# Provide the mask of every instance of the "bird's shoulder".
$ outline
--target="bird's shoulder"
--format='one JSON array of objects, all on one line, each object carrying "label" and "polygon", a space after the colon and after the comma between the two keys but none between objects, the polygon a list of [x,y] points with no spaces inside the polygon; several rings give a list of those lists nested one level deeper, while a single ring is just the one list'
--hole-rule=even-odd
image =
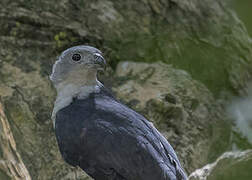
[{"label": "bird's shoulder", "polygon": [[132,122],[139,118],[144,119],[141,115],[137,113],[120,102],[111,95],[106,92],[103,91],[99,93],[93,93],[84,99],[73,99],[72,103],[58,111],[56,115],[56,121],[60,120],[66,122],[70,120],[73,121],[73,120],[84,121],[89,121],[89,123],[94,120],[97,121],[97,120],[104,121],[115,121],[119,119],[122,122]]}]

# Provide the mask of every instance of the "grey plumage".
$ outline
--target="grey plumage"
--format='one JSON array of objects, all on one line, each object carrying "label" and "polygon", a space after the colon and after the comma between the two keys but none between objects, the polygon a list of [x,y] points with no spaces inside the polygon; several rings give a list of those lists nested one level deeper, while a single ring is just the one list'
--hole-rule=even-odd
[{"label": "grey plumage", "polygon": [[[124,105],[114,98],[104,86],[96,80],[89,81],[85,76],[82,81],[73,81],[74,85],[68,87],[82,87],[67,95],[71,97],[71,102],[65,104],[55,112],[55,131],[60,151],[65,161],[73,166],[78,166],[96,180],[181,180],[186,179],[186,175],[173,149],[165,138],[158,132],[156,128],[141,115],[133,110]],[[91,55],[95,53],[102,54],[94,48],[82,46],[67,50],[59,60],[64,60],[67,64],[67,60],[71,61],[71,55],[77,52]],[[66,84],[70,81],[62,80],[55,70],[66,67],[64,66],[54,67],[53,77],[56,83],[54,84],[60,95],[63,88],[59,84]],[[83,71],[94,72],[96,77],[96,71],[103,65],[90,67],[91,58],[89,61],[89,67],[83,66]],[[85,91],[85,87],[89,88],[94,86],[93,90],[89,91]],[[68,72],[65,76],[73,74]],[[99,58],[103,58],[99,56],[92,59]],[[65,96],[58,96],[59,99]],[[80,86],[75,85],[80,83]],[[84,53],[81,51],[88,51]],[[62,70],[66,72],[69,70]]]}]

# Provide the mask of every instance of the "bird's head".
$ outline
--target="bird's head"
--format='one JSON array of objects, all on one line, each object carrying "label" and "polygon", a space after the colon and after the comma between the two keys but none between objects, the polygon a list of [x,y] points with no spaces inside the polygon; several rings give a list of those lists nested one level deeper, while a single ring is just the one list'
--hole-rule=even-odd
[{"label": "bird's head", "polygon": [[59,86],[61,84],[69,84],[67,83],[82,85],[92,85],[93,82],[95,84],[97,71],[102,70],[104,70],[106,63],[105,59],[102,56],[102,52],[97,49],[93,47],[81,45],[82,46],[76,46],[68,49],[61,53],[61,54],[58,58],[58,59],[53,66],[52,73],[50,76],[50,80],[52,81],[55,87]]}]

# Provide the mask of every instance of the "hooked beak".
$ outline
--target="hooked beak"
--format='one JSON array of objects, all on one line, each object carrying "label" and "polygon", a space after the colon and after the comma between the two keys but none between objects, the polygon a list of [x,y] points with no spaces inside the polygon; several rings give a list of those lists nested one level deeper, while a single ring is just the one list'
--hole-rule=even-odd
[{"label": "hooked beak", "polygon": [[95,53],[94,56],[94,64],[97,64],[99,66],[98,69],[99,70],[105,70],[106,66],[106,61],[103,57],[103,56],[97,53]]}]

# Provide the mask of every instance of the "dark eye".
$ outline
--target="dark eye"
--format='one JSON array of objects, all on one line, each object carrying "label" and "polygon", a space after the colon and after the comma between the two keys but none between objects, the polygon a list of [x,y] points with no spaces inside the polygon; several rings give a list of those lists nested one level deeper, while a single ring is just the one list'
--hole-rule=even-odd
[{"label": "dark eye", "polygon": [[81,55],[77,53],[72,55],[72,59],[73,61],[77,61],[81,60]]},{"label": "dark eye", "polygon": [[94,59],[96,60],[100,58],[100,55],[96,54],[94,54]]}]

